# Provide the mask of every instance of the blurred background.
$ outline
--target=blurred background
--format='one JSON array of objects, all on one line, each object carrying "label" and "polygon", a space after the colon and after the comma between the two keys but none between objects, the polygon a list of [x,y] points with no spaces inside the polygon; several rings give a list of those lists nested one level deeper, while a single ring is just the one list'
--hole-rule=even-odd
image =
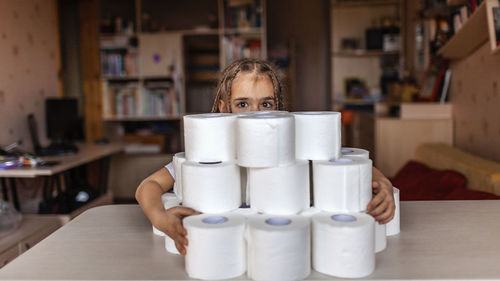
[{"label": "blurred background", "polygon": [[[30,114],[36,119],[40,145],[45,147],[61,134],[77,141],[98,142],[124,141],[128,143],[126,152],[111,164],[110,185],[125,189],[116,191],[117,197],[131,198],[139,181],[165,163],[174,152],[182,151],[182,115],[191,113],[208,112],[211,108],[215,86],[220,70],[236,59],[244,57],[264,58],[275,63],[286,77],[288,107],[290,111],[334,110],[343,112],[343,146],[368,149],[376,167],[391,178],[415,153],[417,147],[424,142],[442,142],[493,161],[500,161],[499,82],[498,68],[500,64],[494,16],[499,1],[433,0],[410,1],[406,0],[231,0],[0,0],[0,147],[17,143],[22,150],[34,151],[26,117]],[[65,99],[71,105],[54,104],[48,111],[47,99]]]}]

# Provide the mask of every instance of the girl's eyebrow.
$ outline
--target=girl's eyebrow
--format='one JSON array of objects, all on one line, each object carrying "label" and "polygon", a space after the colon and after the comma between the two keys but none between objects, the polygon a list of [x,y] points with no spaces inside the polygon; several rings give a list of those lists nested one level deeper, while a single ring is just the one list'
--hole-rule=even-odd
[{"label": "girl's eyebrow", "polygon": [[263,100],[274,100],[274,97],[270,96],[263,98],[261,99]]},{"label": "girl's eyebrow", "polygon": [[240,97],[242,98],[235,98],[234,101],[244,101],[249,99],[245,97]]}]

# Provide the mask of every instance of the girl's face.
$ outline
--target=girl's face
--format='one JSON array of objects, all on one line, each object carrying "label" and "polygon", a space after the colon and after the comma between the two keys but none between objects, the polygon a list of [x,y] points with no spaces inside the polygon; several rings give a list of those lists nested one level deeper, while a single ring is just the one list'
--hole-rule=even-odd
[{"label": "girl's face", "polygon": [[[252,111],[276,110],[276,105],[274,95],[273,85],[270,78],[266,75],[258,75],[251,73],[243,73],[236,77],[232,84],[230,106],[231,112],[236,113]],[[219,104],[219,108],[220,112],[227,112],[225,104],[222,99]]]}]

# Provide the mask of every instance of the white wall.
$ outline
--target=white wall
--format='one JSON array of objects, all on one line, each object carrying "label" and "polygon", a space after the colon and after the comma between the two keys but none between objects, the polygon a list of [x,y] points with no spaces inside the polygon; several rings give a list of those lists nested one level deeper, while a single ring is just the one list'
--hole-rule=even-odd
[{"label": "white wall", "polygon": [[23,139],[23,149],[33,150],[27,126],[27,115],[32,112],[36,115],[39,133],[43,144],[47,143],[45,136],[44,98],[58,95],[58,80],[57,73],[59,57],[59,50],[57,36],[57,13],[55,0],[0,0],[0,146],[4,146],[18,140]]}]

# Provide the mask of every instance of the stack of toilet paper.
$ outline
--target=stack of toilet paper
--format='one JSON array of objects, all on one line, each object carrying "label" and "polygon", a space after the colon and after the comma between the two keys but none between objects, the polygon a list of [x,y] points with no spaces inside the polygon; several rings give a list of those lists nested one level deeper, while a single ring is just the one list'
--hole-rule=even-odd
[{"label": "stack of toilet paper", "polygon": [[[190,277],[202,279],[228,279],[247,273],[252,280],[298,280],[306,278],[310,273],[311,267],[322,273],[334,276],[352,278],[368,276],[375,269],[375,253],[383,250],[386,246],[386,234],[397,234],[399,230],[399,215],[393,227],[377,224],[372,217],[366,214],[366,207],[372,198],[372,163],[366,150],[341,147],[341,120],[339,112],[295,112],[271,111],[239,114],[227,114],[221,113],[190,115],[184,117],[185,153],[177,153],[173,159],[176,178],[174,189],[176,203],[199,211],[204,214],[185,218],[183,222],[189,243],[186,256],[186,271]],[[173,242],[167,235],[165,244],[168,252],[176,252]],[[243,200],[250,208],[239,208]]]}]

